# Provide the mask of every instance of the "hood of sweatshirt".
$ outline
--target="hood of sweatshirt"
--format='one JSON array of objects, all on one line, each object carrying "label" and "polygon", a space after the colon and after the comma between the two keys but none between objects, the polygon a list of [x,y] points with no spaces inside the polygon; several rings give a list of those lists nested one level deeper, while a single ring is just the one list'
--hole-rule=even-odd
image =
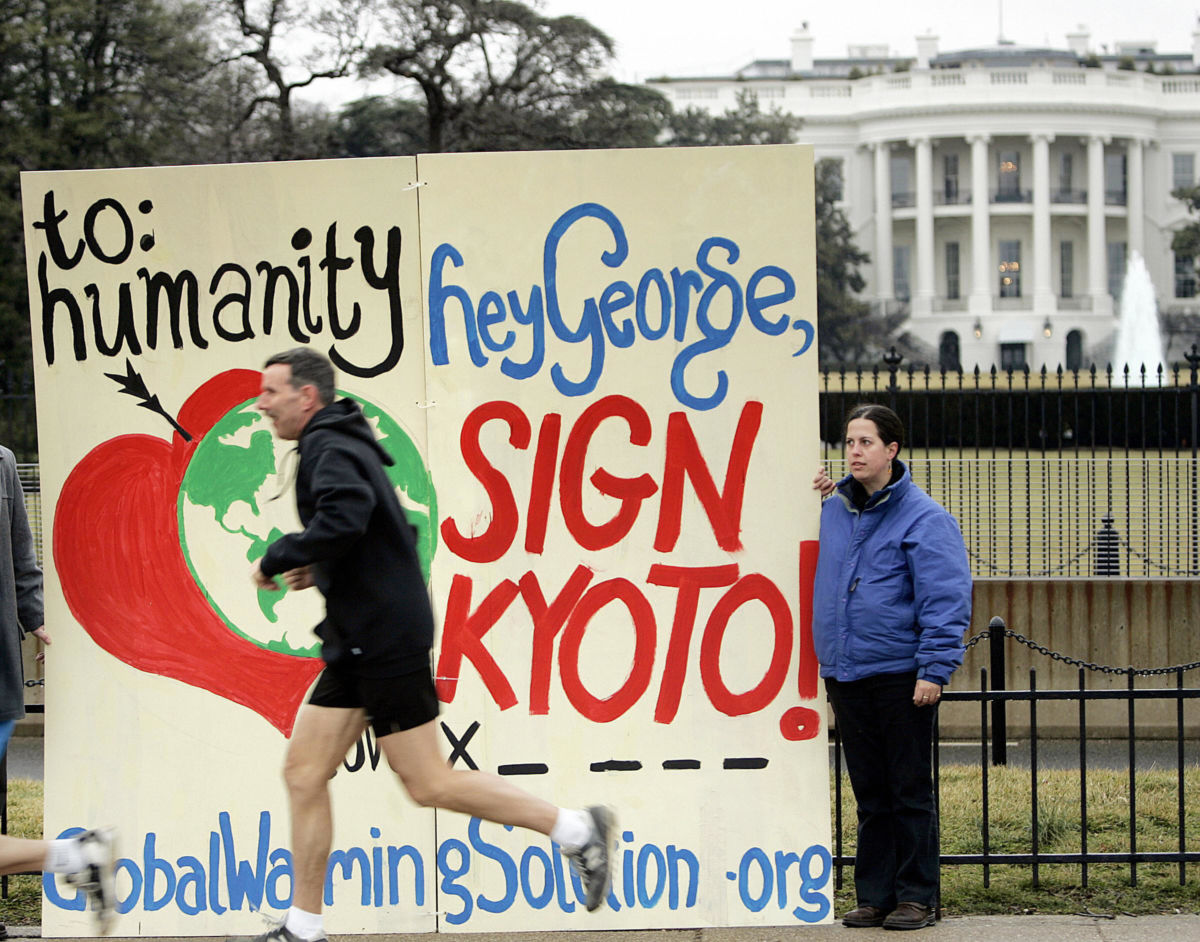
[{"label": "hood of sweatshirt", "polygon": [[305,426],[301,435],[300,443],[309,435],[320,430],[333,431],[359,439],[376,450],[384,464],[390,466],[395,464],[394,459],[378,442],[371,427],[357,402],[348,398],[342,398],[316,412]]}]

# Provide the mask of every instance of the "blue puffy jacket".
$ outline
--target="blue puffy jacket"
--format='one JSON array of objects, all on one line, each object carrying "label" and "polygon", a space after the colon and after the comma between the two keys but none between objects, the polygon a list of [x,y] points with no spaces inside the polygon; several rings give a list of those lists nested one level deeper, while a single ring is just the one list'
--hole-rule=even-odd
[{"label": "blue puffy jacket", "polygon": [[898,462],[902,473],[869,499],[860,514],[851,496],[852,475],[844,478],[822,508],[818,564],[815,580],[813,633],[821,676],[851,681],[874,675],[916,670],[918,678],[944,686],[963,659],[963,636],[971,620],[972,580],[961,531],[953,517],[915,484],[906,466]]}]

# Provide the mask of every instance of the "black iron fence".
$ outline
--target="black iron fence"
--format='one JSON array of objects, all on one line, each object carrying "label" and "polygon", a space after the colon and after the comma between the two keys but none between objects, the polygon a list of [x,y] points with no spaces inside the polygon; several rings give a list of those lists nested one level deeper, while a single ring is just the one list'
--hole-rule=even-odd
[{"label": "black iron fence", "polygon": [[[845,414],[860,401],[881,401],[895,408],[906,425],[905,454],[917,483],[954,514],[963,531],[976,580],[1101,577],[1199,578],[1200,570],[1200,349],[1193,345],[1186,367],[1152,372],[1097,370],[943,372],[907,367],[891,353],[873,368],[832,370],[821,374],[819,421],[823,461],[836,477],[845,471],[840,441]],[[32,377],[0,369],[0,441],[16,452],[32,524],[40,547],[41,510]]]},{"label": "black iron fence", "polygon": [[[1200,833],[1188,833],[1187,777],[1200,777],[1200,764],[1185,762],[1185,704],[1200,700],[1200,686],[1185,687],[1185,674],[1200,669],[1200,662],[1163,667],[1138,669],[1095,664],[1050,650],[1007,628],[1002,618],[992,618],[989,628],[968,640],[968,648],[987,640],[990,648],[990,667],[980,670],[979,690],[944,690],[942,701],[979,703],[980,837],[977,852],[941,854],[941,866],[982,865],[984,887],[990,886],[991,866],[1007,864],[1030,866],[1033,886],[1039,886],[1039,866],[1053,864],[1078,864],[1082,886],[1087,887],[1089,864],[1128,864],[1130,886],[1137,886],[1139,863],[1176,863],[1180,886],[1188,883],[1186,865],[1200,863]],[[1045,853],[1039,845],[1040,837],[1038,703],[1063,700],[1076,702],[1079,787],[1078,851]],[[1088,786],[1089,754],[1088,704],[1101,700],[1127,703],[1128,792],[1127,843],[1123,850],[1097,850],[1089,847]],[[1138,848],[1138,744],[1137,705],[1148,701],[1169,702],[1175,704],[1175,748],[1177,847],[1170,850],[1145,851]],[[1007,705],[1013,702],[1028,702],[1030,815],[1028,847],[1018,852],[994,850],[991,843],[989,767],[1008,764]],[[1037,689],[1036,670],[1030,669],[1027,689],[1006,690],[1006,645],[1010,640],[1026,645],[1048,658],[1078,667],[1078,686],[1074,689]],[[842,839],[844,812],[843,757],[834,728],[834,858],[837,888],[843,886],[843,869],[856,861]],[[1088,689],[1088,672],[1125,675],[1128,679],[1126,689]],[[935,729],[934,759],[935,795],[941,809],[942,742]],[[1134,684],[1139,677],[1174,678],[1174,686],[1138,688]]]},{"label": "black iron fence", "polygon": [[[844,416],[856,402],[882,401],[896,409],[906,424],[909,449],[942,457],[966,459],[1022,453],[1065,454],[1080,458],[1100,458],[1136,452],[1140,455],[1194,456],[1200,433],[1200,349],[1195,345],[1184,355],[1189,365],[1151,371],[1089,367],[1075,370],[1005,370],[941,371],[907,365],[893,351],[872,367],[843,367],[822,371],[820,382],[820,430],[826,459],[838,457]],[[38,453],[33,375],[0,364],[0,442],[13,450],[19,462],[36,462]]]},{"label": "black iron fence", "polygon": [[820,426],[827,458],[839,453],[844,416],[859,401],[880,401],[896,410],[905,423],[909,448],[945,457],[974,458],[1017,451],[1027,453],[1065,453],[1092,459],[1135,451],[1142,454],[1194,454],[1200,432],[1200,348],[1196,345],[1185,355],[1188,365],[1150,371],[1091,367],[1077,370],[1005,370],[941,371],[904,365],[901,355],[891,352],[871,368],[840,368],[821,373]]},{"label": "black iron fence", "polygon": [[905,453],[915,480],[959,519],[976,579],[1069,578],[1099,576],[1200,577],[1200,350],[1195,345],[1186,356],[1188,367],[1153,371],[1067,370],[946,372],[904,367],[899,356],[890,353],[878,367],[823,372],[819,408],[823,461],[835,476],[845,471],[840,440],[845,415],[858,403],[877,400],[895,409],[906,426]]}]

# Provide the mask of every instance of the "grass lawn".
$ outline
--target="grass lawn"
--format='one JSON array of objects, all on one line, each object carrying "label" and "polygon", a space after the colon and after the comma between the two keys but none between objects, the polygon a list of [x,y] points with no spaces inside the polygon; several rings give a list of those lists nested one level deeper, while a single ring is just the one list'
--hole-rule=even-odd
[{"label": "grass lawn", "polygon": [[[1186,885],[1180,885],[1178,864],[1138,864],[1136,886],[1130,886],[1130,865],[1089,864],[1085,888],[1079,865],[1039,865],[1036,887],[1031,865],[991,865],[989,886],[985,887],[982,865],[945,865],[942,869],[942,906],[949,915],[1106,913],[1117,914],[1200,913],[1200,864],[1186,864]],[[989,850],[996,853],[1031,853],[1031,775],[1027,769],[998,767],[989,769]],[[941,766],[941,837],[943,854],[981,854],[983,826],[980,773],[977,766]],[[1038,772],[1039,853],[1071,853],[1080,851],[1080,778],[1075,770],[1051,770]],[[1127,770],[1088,770],[1088,850],[1098,852],[1121,852],[1129,848],[1129,794]],[[1178,851],[1178,781],[1174,770],[1151,770],[1137,774],[1137,850],[1141,851]],[[1185,768],[1185,850],[1200,851],[1200,766]],[[855,816],[848,778],[844,780],[843,839],[847,854],[853,853]],[[853,907],[853,873],[848,867],[837,895],[837,913]]]},{"label": "grass lawn", "polygon": [[[15,837],[30,838],[42,838],[43,782],[37,781],[10,779],[8,783],[8,834]],[[8,876],[8,898],[0,901],[0,923],[11,926],[40,926],[42,892],[40,876]]]}]

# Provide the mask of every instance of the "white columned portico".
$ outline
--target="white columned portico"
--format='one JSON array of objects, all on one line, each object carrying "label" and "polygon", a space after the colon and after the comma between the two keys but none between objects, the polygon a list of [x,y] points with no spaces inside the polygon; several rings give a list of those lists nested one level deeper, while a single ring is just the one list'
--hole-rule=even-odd
[{"label": "white columned portico", "polygon": [[915,151],[915,196],[916,224],[915,230],[916,254],[916,288],[913,298],[913,316],[932,314],[935,293],[934,280],[934,226],[932,196],[933,192],[932,163],[932,144],[928,136],[909,140]]},{"label": "white columned portico", "polygon": [[1131,256],[1134,251],[1145,257],[1144,237],[1144,147],[1146,142],[1140,138],[1131,138],[1128,143],[1127,158],[1127,225],[1128,249]]},{"label": "white columned portico", "polygon": [[891,174],[890,161],[891,143],[884,141],[873,144],[874,157],[875,201],[875,243],[874,264],[876,276],[875,293],[877,299],[885,306],[894,299]]},{"label": "white columned portico", "polygon": [[1032,199],[1033,221],[1033,311],[1037,317],[1049,317],[1056,309],[1051,273],[1052,267],[1050,193],[1049,146],[1054,138],[1053,133],[1039,132],[1031,136],[1033,157],[1033,188]]},{"label": "white columned portico", "polygon": [[990,138],[987,134],[969,135],[967,139],[971,146],[971,180],[972,283],[968,303],[968,312],[982,318],[991,312],[991,293],[990,208],[988,186],[988,154]]},{"label": "white columned portico", "polygon": [[1088,250],[1088,289],[1094,314],[1111,315],[1113,309],[1107,283],[1107,253],[1105,208],[1106,204],[1104,164],[1104,148],[1111,138],[1103,135],[1092,135],[1087,140],[1088,167],[1087,218]]}]

